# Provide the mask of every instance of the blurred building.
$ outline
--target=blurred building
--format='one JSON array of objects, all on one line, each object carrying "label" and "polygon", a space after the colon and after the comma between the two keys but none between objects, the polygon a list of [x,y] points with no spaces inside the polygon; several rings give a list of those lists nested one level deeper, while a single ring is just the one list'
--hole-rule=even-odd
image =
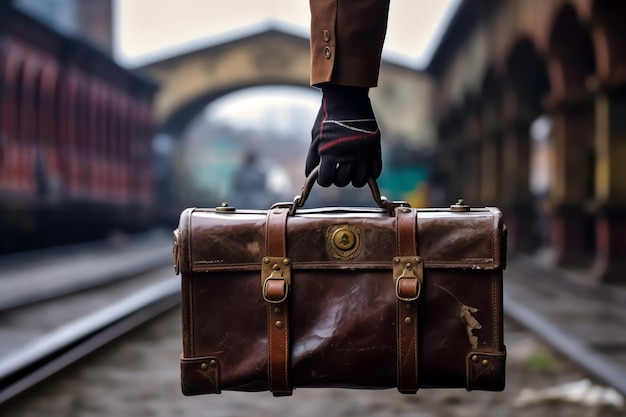
[{"label": "blurred building", "polygon": [[113,0],[12,0],[14,7],[49,26],[58,32],[87,40],[93,45],[108,55],[112,55],[113,41],[112,31],[113,7]]},{"label": "blurred building", "polygon": [[626,281],[623,272],[626,266],[626,47],[626,2],[621,0],[463,0],[426,70],[435,78],[437,94],[433,98],[437,130],[437,178],[445,192],[447,201],[461,196],[472,205],[498,205],[503,209],[509,230],[510,247],[533,253],[544,243],[553,248],[555,262],[561,265],[583,267],[596,279]]},{"label": "blurred building", "polygon": [[0,2],[0,253],[104,237],[113,230],[135,230],[149,227],[149,214],[154,202],[152,159],[152,100],[157,87],[151,81],[117,65],[111,57],[111,0],[16,0]]},{"label": "blurred building", "polygon": [[[155,59],[139,68],[161,84],[155,100],[155,116],[159,131],[169,136],[176,143],[180,143],[184,133],[195,118],[212,102],[231,93],[259,86],[292,86],[310,89],[310,44],[307,33],[300,33],[277,22],[267,22],[240,30],[226,37],[212,38],[194,43],[189,49]],[[380,72],[380,87],[372,90],[371,95],[385,145],[392,149],[417,151],[433,147],[434,132],[428,99],[432,93],[432,82],[424,73],[396,62],[383,59]],[[395,191],[387,197],[417,200],[415,196],[420,195],[418,181],[424,181],[423,171],[388,164],[383,175],[389,175],[381,184],[384,192]],[[299,189],[304,181],[303,167],[306,153],[287,155],[292,149],[266,141],[264,149],[272,149],[274,163],[283,166],[289,172],[297,172],[291,183]],[[191,182],[184,172],[189,166],[187,159],[176,158],[174,188],[179,192]],[[207,167],[206,174],[210,171],[214,181],[227,181],[229,171],[224,168],[217,178],[215,172]],[[300,127],[302,133],[309,139],[312,121]],[[205,132],[206,141],[210,141],[210,132]],[[175,146],[175,152],[183,146]],[[403,183],[399,178],[408,178]]]}]

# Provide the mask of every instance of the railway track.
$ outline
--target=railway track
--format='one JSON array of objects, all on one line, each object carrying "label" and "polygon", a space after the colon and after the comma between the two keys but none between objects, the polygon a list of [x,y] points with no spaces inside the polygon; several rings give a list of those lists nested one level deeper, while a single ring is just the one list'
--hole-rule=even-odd
[{"label": "railway track", "polygon": [[179,280],[174,276],[171,264],[171,240],[162,235],[136,237],[132,242],[112,247],[105,245],[92,245],[55,250],[52,257],[49,252],[17,256],[27,261],[11,260],[0,267],[0,341],[0,405],[123,334],[174,307],[179,303]]},{"label": "railway track", "polygon": [[556,351],[578,367],[599,383],[613,388],[626,398],[626,287],[610,286],[586,282],[583,274],[578,274],[548,267],[527,256],[516,254],[511,261],[505,275],[504,314],[531,331],[542,339]]},{"label": "railway track", "polygon": [[[84,283],[73,286],[65,282],[62,290],[49,292],[47,296],[23,296],[20,303],[13,301],[13,305],[0,301],[0,333],[11,336],[1,340],[13,340],[13,346],[3,346],[0,342],[0,404],[10,399],[121,335],[179,304],[179,279],[173,275],[170,267],[169,240],[161,246],[168,248],[167,253],[139,262],[140,257],[135,257],[135,266],[130,273],[127,264],[117,276],[107,269],[104,277],[91,276],[91,286]],[[626,289],[585,284],[580,278],[544,267],[521,255],[512,257],[505,275],[504,314],[527,328],[545,341],[555,350],[599,383],[610,386],[626,397]],[[24,329],[31,321],[39,323],[38,336],[11,333],[11,329]],[[132,251],[127,250],[127,258],[132,256]],[[56,316],[56,321],[47,318]]]}]

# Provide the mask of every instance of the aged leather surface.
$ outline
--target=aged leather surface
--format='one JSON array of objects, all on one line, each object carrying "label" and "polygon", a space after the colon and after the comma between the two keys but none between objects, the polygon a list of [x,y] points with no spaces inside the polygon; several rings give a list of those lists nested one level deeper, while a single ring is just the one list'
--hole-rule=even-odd
[{"label": "aged leather surface", "polygon": [[[439,210],[410,209],[415,219],[415,251],[423,259],[424,275],[419,298],[409,304],[416,309],[410,327],[417,330],[417,357],[398,359],[398,327],[406,317],[401,308],[408,308],[397,299],[393,276],[393,258],[413,251],[405,236],[399,240],[397,218],[377,209],[345,209],[303,210],[285,220],[285,256],[291,261],[291,285],[286,303],[288,308],[288,387],[398,388],[401,363],[409,364],[410,376],[404,384],[410,386],[411,377],[420,388],[439,387],[497,390],[503,389],[505,350],[502,335],[502,270],[505,263],[504,226],[498,209],[483,209],[462,213]],[[189,395],[228,390],[255,391],[270,390],[268,326],[275,325],[271,308],[262,296],[261,262],[268,253],[266,211],[222,213],[205,209],[189,209],[182,213],[178,233],[177,264],[182,274],[183,353],[181,361],[182,384],[193,388],[184,393]],[[338,225],[350,225],[360,230],[360,252],[355,259],[336,259],[327,249],[327,229]],[[196,367],[190,366],[198,358],[215,358],[219,366],[218,383],[207,383],[204,391]],[[486,366],[472,361],[470,355],[479,353],[493,359]]]},{"label": "aged leather surface", "polygon": [[266,239],[267,257],[263,257],[263,264],[272,265],[271,270],[279,273],[272,272],[267,278],[263,272],[262,278],[264,283],[268,282],[270,277],[277,276],[271,281],[278,281],[284,292],[283,297],[265,297],[267,304],[268,366],[268,375],[270,390],[276,395],[290,395],[292,391],[290,376],[290,338],[289,289],[291,280],[287,278],[287,272],[291,277],[291,263],[287,256],[286,227],[288,211],[284,209],[273,209],[268,211],[266,219]]}]

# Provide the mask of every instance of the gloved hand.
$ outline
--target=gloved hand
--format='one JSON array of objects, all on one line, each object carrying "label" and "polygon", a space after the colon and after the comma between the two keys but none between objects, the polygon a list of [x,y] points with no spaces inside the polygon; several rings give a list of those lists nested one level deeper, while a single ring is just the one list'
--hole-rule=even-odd
[{"label": "gloved hand", "polygon": [[382,163],[380,133],[368,96],[368,88],[342,86],[326,84],[321,87],[323,95],[321,107],[312,130],[312,140],[306,160],[305,173],[307,177],[316,166],[320,166],[317,182],[322,186],[327,187],[333,184],[342,188],[350,183],[357,188],[365,185],[370,177],[378,178],[382,170]]}]

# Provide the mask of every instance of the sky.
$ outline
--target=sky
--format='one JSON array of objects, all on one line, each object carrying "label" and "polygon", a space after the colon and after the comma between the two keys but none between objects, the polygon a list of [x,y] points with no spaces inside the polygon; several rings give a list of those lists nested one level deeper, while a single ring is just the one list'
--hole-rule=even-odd
[{"label": "sky", "polygon": [[[309,0],[115,0],[115,48],[117,60],[124,65],[132,67],[198,47],[220,43],[272,24],[303,36],[309,37]],[[426,65],[434,48],[459,0],[391,0],[384,54],[384,58],[420,69]]]}]

